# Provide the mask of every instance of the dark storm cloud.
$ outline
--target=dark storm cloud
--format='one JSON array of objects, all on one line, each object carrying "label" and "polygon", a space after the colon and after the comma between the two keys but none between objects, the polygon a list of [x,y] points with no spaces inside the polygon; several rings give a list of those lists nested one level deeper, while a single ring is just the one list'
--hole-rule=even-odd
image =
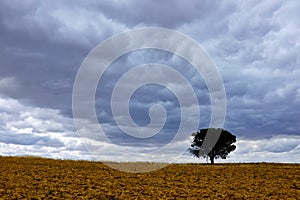
[{"label": "dark storm cloud", "polygon": [[[17,99],[26,99],[32,103],[41,106],[53,106],[54,99],[58,99],[56,107],[60,105],[67,99],[61,98],[59,94],[66,91],[63,85],[56,88],[50,87],[49,82],[53,84],[62,79],[66,82],[70,81],[68,88],[70,90],[71,84],[70,78],[75,75],[67,76],[71,66],[64,65],[69,46],[67,44],[63,49],[59,49],[65,44],[55,44],[54,36],[58,26],[54,20],[36,16],[40,3],[33,1],[31,5],[23,5],[13,6],[12,2],[5,5],[1,5],[1,11],[2,15],[1,20],[1,49],[1,76],[12,77],[16,80],[16,84],[18,85],[18,89],[10,91],[10,93],[6,92],[7,95]],[[11,13],[15,14],[11,17]],[[2,4],[6,3],[3,0]],[[70,64],[73,62],[70,59]]]},{"label": "dark storm cloud", "polygon": [[17,87],[12,90],[2,90],[1,92],[11,97],[25,101],[29,104],[60,109],[64,113],[71,115],[71,95],[73,83],[77,70],[84,58],[95,45],[102,40],[104,35],[112,33],[112,29],[118,29],[118,27],[113,28],[105,18],[94,25],[89,24],[89,18],[96,20],[102,18],[98,16],[88,16],[81,13],[72,12],[72,8],[65,11],[77,16],[83,15],[81,24],[73,24],[76,20],[70,22],[67,16],[63,16],[64,12],[59,12],[61,7],[57,2],[52,5],[50,1],[28,1],[24,2],[2,1],[0,7],[1,11],[0,28],[1,35],[0,42],[2,46],[0,56],[1,61],[0,74],[0,78],[14,80]]},{"label": "dark storm cloud", "polygon": [[95,3],[95,7],[107,16],[107,17],[131,26],[134,26],[138,24],[145,25],[159,26],[171,28],[175,28],[183,24],[192,22],[196,20],[205,20],[211,17],[212,13],[214,12],[221,16],[226,10],[230,8],[233,4],[225,4],[222,2],[216,2],[207,0],[201,1],[194,0],[190,1],[149,1],[129,0],[131,1],[121,2],[116,1],[112,3],[111,1],[103,1],[100,3]]},{"label": "dark storm cloud", "polygon": [[[228,104],[227,117],[225,126],[239,135],[250,137],[263,137],[281,133],[290,134],[299,134],[300,126],[296,116],[300,116],[299,108],[299,89],[300,85],[297,77],[299,76],[299,45],[297,45],[300,41],[298,35],[300,26],[299,21],[295,20],[299,17],[298,11],[300,7],[299,3],[295,1],[287,2],[278,2],[267,1],[263,2],[248,2],[237,6],[235,11],[222,20],[227,23],[227,30],[222,34],[214,34],[215,37],[207,40],[202,43],[214,59],[221,71],[224,80],[227,93]],[[199,40],[202,37],[199,31]],[[192,35],[196,34],[191,29]]]},{"label": "dark storm cloud", "polygon": [[65,145],[59,140],[57,139],[52,139],[49,137],[38,136],[33,134],[23,133],[14,133],[4,132],[0,132],[1,135],[0,140],[1,143],[12,144],[31,145],[45,146],[56,147],[61,147]]},{"label": "dark storm cloud", "polygon": [[[181,58],[170,53],[156,50],[149,50],[136,51],[130,54],[123,56],[111,65],[103,75],[99,83],[96,98],[97,100],[96,107],[98,111],[98,115],[102,123],[109,123],[115,125],[111,109],[111,98],[115,85],[122,75],[127,72],[135,66],[147,63],[152,63],[154,62],[171,66],[186,78],[190,83],[194,89],[200,103],[201,117],[202,126],[208,126],[209,120],[210,110],[204,109],[211,104],[210,103],[208,91],[204,82],[201,77],[192,66]],[[130,100],[129,106],[131,115],[134,121],[143,126],[147,125],[150,121],[149,112],[149,108],[155,103],[161,104],[166,110],[168,115],[166,124],[163,131],[165,138],[157,141],[164,141],[169,139],[171,135],[176,133],[181,120],[180,115],[181,115],[179,102],[177,100],[175,95],[180,95],[178,94],[174,94],[165,87],[157,85],[150,85],[137,89]],[[135,75],[141,77],[153,76],[156,74],[149,74],[145,71],[145,75],[137,74]],[[183,94],[186,90],[182,89],[181,90],[182,95],[188,100],[190,94]],[[166,74],[160,74],[165,78],[169,78],[171,83],[175,81]],[[112,135],[113,135],[120,131],[114,131],[106,130]],[[120,99],[120,101],[125,101],[125,99]],[[174,57],[178,57],[175,60]],[[179,84],[178,87],[182,87]]]}]

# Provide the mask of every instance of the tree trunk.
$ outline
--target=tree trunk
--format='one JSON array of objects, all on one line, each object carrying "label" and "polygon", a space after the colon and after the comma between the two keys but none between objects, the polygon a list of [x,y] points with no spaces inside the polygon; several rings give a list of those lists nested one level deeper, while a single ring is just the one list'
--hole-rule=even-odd
[{"label": "tree trunk", "polygon": [[210,158],[211,164],[214,164],[214,157],[212,155]]},{"label": "tree trunk", "polygon": [[210,157],[209,155],[210,158],[211,164],[214,164],[214,152],[212,150]]}]

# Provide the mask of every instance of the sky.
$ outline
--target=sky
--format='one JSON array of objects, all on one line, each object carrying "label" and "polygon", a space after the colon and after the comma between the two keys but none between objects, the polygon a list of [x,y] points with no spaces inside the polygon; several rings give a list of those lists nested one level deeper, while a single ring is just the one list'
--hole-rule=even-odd
[{"label": "sky", "polygon": [[[211,115],[211,94],[205,81],[186,60],[172,53],[156,49],[142,49],[122,55],[112,63],[103,74],[95,92],[95,108],[99,124],[92,123],[89,118],[81,119],[88,128],[79,134],[74,122],[72,107],[73,89],[78,71],[90,52],[109,37],[137,28],[156,27],[171,29],[186,35],[199,43],[215,64],[222,78],[226,95],[226,113],[224,128],[237,136],[237,148],[228,159],[219,162],[300,162],[300,54],[300,25],[299,18],[300,2],[296,0],[282,1],[232,1],[195,1],[140,1],[136,0],[120,1],[73,1],[5,0],[0,3],[0,155],[31,155],[64,159],[73,159],[125,161],[203,162],[207,161],[194,158],[181,150],[188,148],[191,143],[191,136],[172,142],[180,123],[181,103],[177,98],[177,94],[183,95],[188,103],[191,97],[188,92],[187,88],[178,83],[179,79],[147,69],[138,73],[131,73],[131,79],[120,91],[127,92],[132,84],[131,80],[154,78],[162,78],[176,89],[177,93],[160,84],[147,84],[136,89],[129,100],[128,109],[135,126],[123,120],[132,131],[136,126],[143,127],[153,122],[156,128],[165,120],[161,131],[154,136],[145,139],[124,134],[117,125],[116,121],[121,115],[114,119],[111,105],[114,87],[122,77],[136,66],[153,63],[171,66],[187,80],[193,88],[200,107],[200,121],[198,129],[209,127]],[[191,114],[186,120],[192,123],[195,118],[193,104],[190,108]],[[152,105],[158,105],[158,111],[151,116]],[[116,103],[128,103],[120,97]],[[113,46],[106,51],[113,52],[117,46]],[[159,149],[170,143],[162,153]],[[101,134],[96,127],[100,124],[102,128]],[[92,156],[95,147],[99,154]],[[160,112],[163,106],[166,112]],[[84,101],[81,109],[85,110]]]}]

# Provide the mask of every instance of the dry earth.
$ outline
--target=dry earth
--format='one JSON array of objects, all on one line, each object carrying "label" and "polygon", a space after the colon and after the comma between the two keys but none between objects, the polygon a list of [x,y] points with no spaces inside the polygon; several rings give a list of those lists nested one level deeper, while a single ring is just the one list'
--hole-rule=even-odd
[{"label": "dry earth", "polygon": [[[159,170],[147,173],[127,173],[112,169],[101,163],[95,162],[45,159],[32,157],[0,157],[0,199],[300,199],[300,164],[273,164],[269,163],[251,164],[217,164],[213,166],[205,164],[172,164]],[[146,167],[154,163],[139,163],[142,167]]]}]

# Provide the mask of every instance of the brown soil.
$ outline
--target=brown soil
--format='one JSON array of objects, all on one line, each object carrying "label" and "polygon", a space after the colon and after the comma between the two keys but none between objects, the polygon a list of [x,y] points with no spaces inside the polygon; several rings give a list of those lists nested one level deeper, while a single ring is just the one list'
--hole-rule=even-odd
[{"label": "brown soil", "polygon": [[[300,164],[273,164],[269,163],[251,164],[218,164],[214,165],[200,164],[172,164],[159,170],[147,173],[127,173],[112,169],[101,163],[97,162],[58,160],[45,159],[32,157],[0,157],[0,199],[205,199],[296,199],[300,197]],[[153,165],[153,163],[139,163],[139,165]]]}]

